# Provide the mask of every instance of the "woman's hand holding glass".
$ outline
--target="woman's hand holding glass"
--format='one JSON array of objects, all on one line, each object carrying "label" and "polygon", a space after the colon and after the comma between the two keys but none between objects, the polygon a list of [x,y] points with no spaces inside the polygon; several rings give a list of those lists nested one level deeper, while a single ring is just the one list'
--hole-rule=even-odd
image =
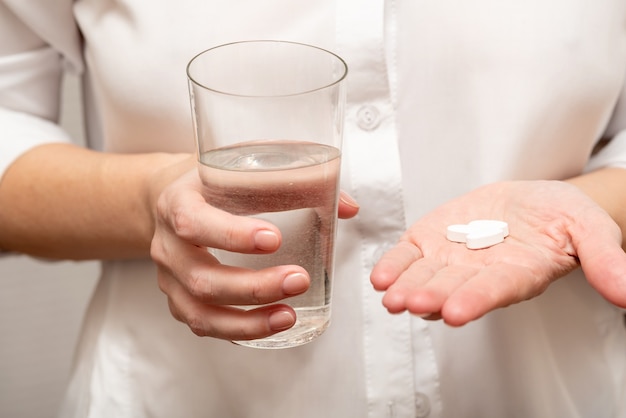
[{"label": "woman's hand holding glass", "polygon": [[[293,308],[285,304],[278,303],[250,310],[235,307],[272,303],[305,292],[309,286],[309,276],[304,268],[294,265],[273,267],[257,271],[221,264],[207,249],[217,248],[235,252],[254,254],[264,254],[276,251],[281,243],[281,233],[275,226],[268,222],[250,217],[233,215],[213,207],[207,203],[202,193],[202,185],[195,167],[164,188],[157,201],[155,232],[151,248],[151,255],[158,267],[158,283],[161,290],[167,295],[170,311],[175,318],[187,324],[195,334],[229,340],[245,340],[262,338],[289,328],[295,323],[296,317]],[[354,216],[359,208],[347,196],[342,194],[339,207],[339,216],[344,219]]]}]

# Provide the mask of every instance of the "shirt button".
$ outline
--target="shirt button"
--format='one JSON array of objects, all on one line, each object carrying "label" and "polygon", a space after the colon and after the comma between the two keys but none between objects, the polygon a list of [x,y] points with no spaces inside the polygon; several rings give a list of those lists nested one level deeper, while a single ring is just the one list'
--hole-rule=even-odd
[{"label": "shirt button", "polygon": [[381,118],[380,111],[375,106],[369,105],[365,105],[358,109],[357,114],[357,124],[359,128],[366,131],[370,131],[376,129],[380,124]]},{"label": "shirt button", "polygon": [[415,418],[424,418],[428,416],[431,410],[430,403],[428,396],[418,391],[415,395]]}]

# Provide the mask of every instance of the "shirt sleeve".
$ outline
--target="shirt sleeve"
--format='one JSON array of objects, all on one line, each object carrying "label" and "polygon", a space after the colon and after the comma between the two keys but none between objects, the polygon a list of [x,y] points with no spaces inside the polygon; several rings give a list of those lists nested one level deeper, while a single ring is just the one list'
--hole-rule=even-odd
[{"label": "shirt sleeve", "polygon": [[45,2],[30,0],[0,0],[0,178],[15,159],[28,150],[38,145],[53,142],[70,142],[70,137],[57,125],[59,114],[62,77],[66,69],[79,73],[82,69],[78,31],[72,13],[72,0]]},{"label": "shirt sleeve", "polygon": [[622,88],[621,94],[613,113],[611,120],[599,144],[598,151],[593,154],[586,168],[586,172],[605,167],[618,167],[626,169],[626,82]]}]

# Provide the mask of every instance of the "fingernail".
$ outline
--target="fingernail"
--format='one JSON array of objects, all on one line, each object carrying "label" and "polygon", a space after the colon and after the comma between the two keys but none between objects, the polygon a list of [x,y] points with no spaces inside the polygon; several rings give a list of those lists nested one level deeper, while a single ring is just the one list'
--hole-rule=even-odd
[{"label": "fingernail", "polygon": [[285,330],[291,327],[295,322],[295,317],[291,312],[279,310],[274,312],[270,314],[269,318],[269,322],[270,328],[274,331],[280,331]]},{"label": "fingernail", "polygon": [[285,277],[282,285],[282,289],[284,294],[289,295],[294,295],[302,293],[308,289],[309,285],[309,278],[305,274],[301,273],[293,273]]},{"label": "fingernail", "polygon": [[279,239],[276,233],[272,231],[268,230],[259,230],[255,235],[255,245],[257,249],[268,251],[272,251],[277,249],[279,245]]},{"label": "fingernail", "polygon": [[340,201],[349,206],[356,208],[360,208],[359,204],[349,195],[343,192],[341,192],[340,197]]}]

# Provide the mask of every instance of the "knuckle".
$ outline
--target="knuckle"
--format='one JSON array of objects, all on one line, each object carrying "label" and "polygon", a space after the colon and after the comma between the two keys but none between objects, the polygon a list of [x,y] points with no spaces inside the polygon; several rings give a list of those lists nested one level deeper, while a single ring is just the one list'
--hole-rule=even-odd
[{"label": "knuckle", "polygon": [[184,319],[182,315],[175,305],[172,299],[168,297],[168,304],[169,310],[173,318],[180,322],[184,322]]},{"label": "knuckle", "polygon": [[210,323],[206,321],[200,315],[194,314],[186,318],[185,322],[193,333],[197,336],[203,337],[206,336],[213,336],[214,332],[213,328]]},{"label": "knuckle", "polygon": [[157,271],[157,283],[160,291],[167,295],[169,290],[169,287],[168,282],[163,276],[159,268],[159,271]]},{"label": "knuckle", "polygon": [[215,299],[214,288],[212,280],[208,278],[198,269],[192,269],[189,273],[187,279],[187,289],[191,296],[195,298],[200,299],[205,303],[212,303]]},{"label": "knuckle", "polygon": [[231,249],[236,247],[238,242],[238,222],[230,217],[227,221],[222,224],[223,229],[220,237],[222,244],[222,248],[227,249]]},{"label": "knuckle", "polygon": [[159,238],[155,235],[151,242],[150,249],[150,257],[156,264],[160,266],[164,264],[166,256],[165,255],[165,251]]},{"label": "knuckle", "polygon": [[164,225],[166,228],[170,229],[177,235],[183,237],[189,237],[194,230],[194,211],[186,205],[176,201],[176,199],[169,198],[165,192],[157,199],[155,211],[156,215],[156,230],[155,235],[158,234],[160,225]]},{"label": "knuckle", "polygon": [[263,280],[255,280],[252,284],[250,291],[250,297],[252,304],[256,305],[261,304],[265,302],[265,296],[264,298],[265,293],[263,284]]},{"label": "knuckle", "polygon": [[184,238],[188,238],[192,236],[194,229],[194,218],[192,212],[181,206],[175,206],[169,208],[170,212],[171,226],[175,234],[179,236]]}]

